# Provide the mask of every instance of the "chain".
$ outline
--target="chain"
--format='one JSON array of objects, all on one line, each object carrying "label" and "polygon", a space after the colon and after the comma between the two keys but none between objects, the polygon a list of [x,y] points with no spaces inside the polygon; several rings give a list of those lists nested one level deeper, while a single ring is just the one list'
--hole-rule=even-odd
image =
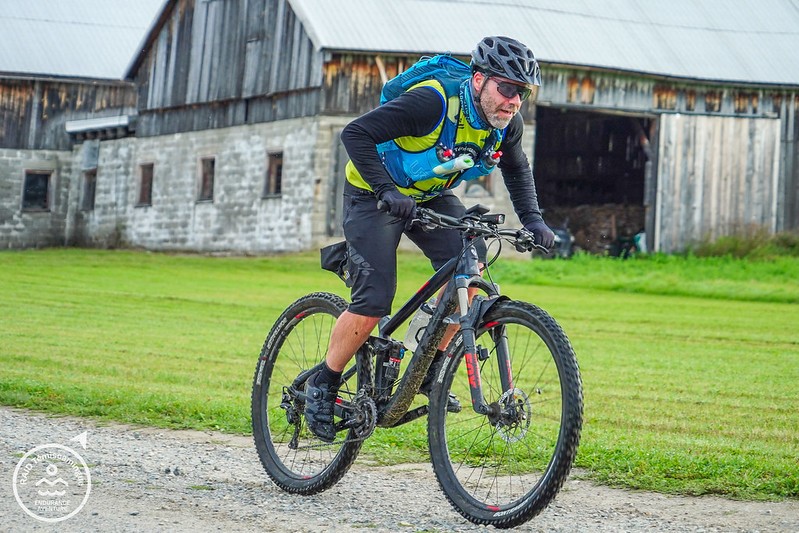
[{"label": "chain", "polygon": [[[352,405],[344,407],[345,409],[352,410],[360,409],[366,416],[366,420],[358,427],[350,428],[350,433],[361,434],[356,437],[339,440],[328,443],[324,442],[316,444],[310,444],[295,448],[297,451],[343,445],[364,441],[372,435],[376,426],[377,416],[376,406],[373,400],[366,395],[365,391],[361,389],[352,400]],[[299,424],[295,429],[299,431]],[[294,438],[298,438],[296,432]]]}]

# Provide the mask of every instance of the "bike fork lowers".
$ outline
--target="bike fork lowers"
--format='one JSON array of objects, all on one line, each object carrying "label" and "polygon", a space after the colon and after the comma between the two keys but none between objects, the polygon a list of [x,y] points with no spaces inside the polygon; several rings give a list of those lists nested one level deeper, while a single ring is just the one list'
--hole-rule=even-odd
[{"label": "bike fork lowers", "polygon": [[[464,356],[473,407],[478,414],[494,414],[492,407],[486,403],[483,393],[480,372],[480,362],[487,358],[488,354],[481,354],[476,344],[476,330],[480,317],[470,313],[468,293],[469,281],[469,276],[460,276],[455,279],[460,315],[460,326],[464,349]],[[492,334],[495,343],[497,362],[499,366],[501,384],[503,392],[510,390],[513,386],[512,372],[507,341],[504,326],[499,326]]]}]

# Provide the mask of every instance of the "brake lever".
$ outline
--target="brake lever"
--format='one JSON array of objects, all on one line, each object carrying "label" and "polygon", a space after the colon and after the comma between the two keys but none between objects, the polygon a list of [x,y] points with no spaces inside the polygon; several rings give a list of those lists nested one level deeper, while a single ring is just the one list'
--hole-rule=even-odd
[{"label": "brake lever", "polygon": [[533,234],[526,230],[520,229],[517,233],[516,239],[514,245],[517,251],[521,253],[527,252],[531,252],[534,250],[538,250],[546,254],[550,254],[550,249],[541,245],[535,243],[535,238]]},{"label": "brake lever", "polygon": [[532,251],[535,245],[534,240],[534,236],[524,229],[521,229],[516,232],[516,236],[514,242],[514,246],[517,252],[523,253]]}]

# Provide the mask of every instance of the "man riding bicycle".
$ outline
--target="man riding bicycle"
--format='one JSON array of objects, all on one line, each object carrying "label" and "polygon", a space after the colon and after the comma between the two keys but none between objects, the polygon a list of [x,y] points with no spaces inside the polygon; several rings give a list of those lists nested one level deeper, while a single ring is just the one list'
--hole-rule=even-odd
[{"label": "man riding bicycle", "polygon": [[[532,172],[522,147],[523,121],[518,112],[524,100],[536,94],[541,82],[539,66],[530,48],[509,37],[493,36],[482,39],[472,53],[470,77],[462,83],[457,95],[449,95],[436,80],[421,81],[402,94],[347,124],[340,137],[350,158],[346,168],[343,226],[349,252],[349,271],[352,278],[351,302],[333,327],[324,367],[306,382],[305,418],[310,431],[328,443],[335,439],[333,409],[342,370],[371,333],[381,317],[389,313],[396,290],[396,251],[403,233],[417,245],[437,269],[461,251],[462,243],[458,231],[439,229],[427,231],[405,224],[415,216],[417,204],[454,217],[464,216],[465,208],[451,190],[462,181],[488,174],[497,163],[515,210],[524,227],[534,235],[535,243],[550,249],[555,235],[545,223],[539,209]],[[413,158],[416,167],[430,161],[421,173],[433,177],[413,181],[396,169]],[[439,345],[431,369],[441,359],[452,335],[446,335]],[[433,384],[430,373],[419,391],[428,394]],[[459,409],[456,398],[450,398],[453,410]],[[484,246],[479,260],[486,261]],[[455,170],[441,174],[441,167]],[[386,210],[377,209],[379,200]]]}]

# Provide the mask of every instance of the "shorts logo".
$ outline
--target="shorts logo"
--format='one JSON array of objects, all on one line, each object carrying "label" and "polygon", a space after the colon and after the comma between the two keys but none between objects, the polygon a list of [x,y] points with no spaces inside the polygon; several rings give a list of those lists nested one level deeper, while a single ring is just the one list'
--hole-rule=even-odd
[{"label": "shorts logo", "polygon": [[350,259],[351,263],[358,267],[357,268],[358,272],[364,276],[369,276],[374,270],[374,269],[367,260],[361,255],[350,245]]},{"label": "shorts logo", "polygon": [[[27,514],[39,521],[50,523],[60,522],[78,514],[87,501],[91,490],[91,478],[88,466],[82,457],[70,447],[58,444],[45,444],[28,451],[18,463],[13,475],[13,492],[18,503]],[[77,440],[86,448],[86,431],[71,440]]]}]

